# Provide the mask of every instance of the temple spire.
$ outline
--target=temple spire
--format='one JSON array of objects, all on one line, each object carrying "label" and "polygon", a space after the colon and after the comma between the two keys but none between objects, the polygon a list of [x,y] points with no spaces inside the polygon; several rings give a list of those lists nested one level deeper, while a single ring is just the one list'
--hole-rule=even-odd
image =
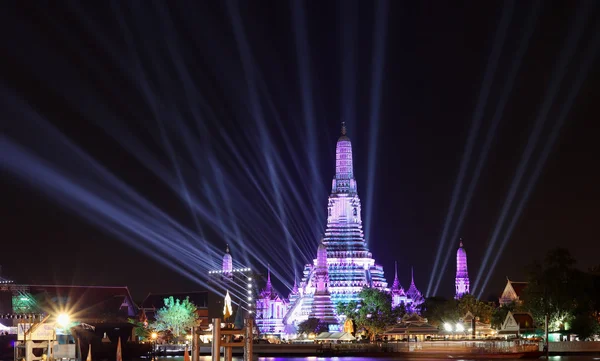
[{"label": "temple spire", "polygon": [[347,129],[344,121],[342,122],[341,135],[338,139],[336,146],[336,170],[335,177],[333,181],[332,193],[356,193],[356,183],[353,172],[352,147],[350,139],[347,135]]},{"label": "temple spire", "polygon": [[466,251],[463,246],[463,239],[461,238],[457,252],[456,259],[457,269],[456,267],[455,290],[456,291],[455,298],[457,299],[470,292],[470,283],[468,274],[467,257]]},{"label": "temple spire", "polygon": [[414,268],[415,267],[411,266],[411,285],[414,285]]},{"label": "temple spire", "polygon": [[271,279],[270,274],[270,265],[268,265],[268,275],[266,289],[269,291],[271,291],[272,287]]},{"label": "temple spire", "polygon": [[400,292],[401,288],[400,283],[398,279],[397,264],[397,260],[395,263],[395,275],[394,280],[392,286],[392,291],[395,292]]},{"label": "temple spire", "polygon": [[232,258],[228,245],[226,247],[226,251],[223,257],[222,264],[222,272],[225,274],[231,274],[233,271],[233,263]]},{"label": "temple spire", "polygon": [[293,285],[294,289],[298,290],[297,289],[297,273],[295,269],[294,271],[294,287]]}]

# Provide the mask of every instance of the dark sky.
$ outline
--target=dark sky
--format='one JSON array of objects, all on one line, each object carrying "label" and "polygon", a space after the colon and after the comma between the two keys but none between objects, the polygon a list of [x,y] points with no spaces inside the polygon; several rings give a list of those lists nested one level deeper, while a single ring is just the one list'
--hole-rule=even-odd
[{"label": "dark sky", "polygon": [[[499,293],[506,278],[524,279],[524,267],[555,246],[568,247],[583,269],[598,263],[600,244],[596,225],[600,209],[598,132],[600,80],[598,49],[600,7],[596,1],[533,2],[353,1],[296,1],[207,1],[147,2],[42,3],[38,2],[7,2],[0,10],[2,118],[2,249],[0,259],[4,275],[21,282],[128,285],[137,299],[150,292],[202,289],[207,270],[228,241],[236,260],[264,271],[268,263],[284,282],[279,287],[283,292],[302,263],[313,257],[324,226],[327,197],[334,170],[334,151],[341,121],[347,121],[355,158],[354,169],[363,206],[363,222],[370,215],[369,229],[365,229],[372,254],[392,282],[394,261],[398,261],[401,284],[408,287],[412,265],[417,287],[426,292],[471,129],[477,125],[454,216],[459,213],[497,111],[502,112],[462,225],[455,233],[464,239],[473,284],[524,154],[534,147],[501,232],[517,216],[515,226],[492,273],[483,297]],[[451,253],[447,267],[435,273],[442,276],[438,294],[452,296],[457,241],[442,256]],[[543,166],[529,196],[525,190],[539,163]],[[518,67],[504,104],[502,98],[516,62]],[[132,190],[154,207],[137,204]],[[551,136],[554,125],[563,123],[555,139]],[[517,212],[516,205],[527,196],[523,211]],[[448,243],[458,220],[451,220]],[[499,240],[491,251],[493,259],[499,252]],[[80,196],[83,188],[97,198]],[[550,153],[542,163],[546,143]],[[526,51],[517,63],[520,46]]]}]

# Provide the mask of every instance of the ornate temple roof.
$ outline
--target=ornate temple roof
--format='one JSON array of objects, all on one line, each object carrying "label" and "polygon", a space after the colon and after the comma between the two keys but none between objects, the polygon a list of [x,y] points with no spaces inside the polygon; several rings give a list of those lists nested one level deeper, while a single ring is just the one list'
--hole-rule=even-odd
[{"label": "ornate temple roof", "polygon": [[406,313],[402,318],[401,322],[408,323],[427,323],[427,319],[422,317],[416,313]]},{"label": "ornate temple roof", "polygon": [[397,266],[397,262],[395,262],[395,277],[391,288],[391,292],[397,294],[404,295],[405,293],[405,291],[404,290],[400,284],[398,277]]},{"label": "ornate temple roof", "polygon": [[414,271],[411,267],[411,283],[409,289],[406,291],[406,295],[413,300],[416,300],[422,298],[422,296],[420,292],[416,287],[415,283],[414,282]]},{"label": "ornate temple roof", "polygon": [[513,289],[517,296],[520,297],[524,289],[527,287],[528,283],[529,282],[520,282],[512,281],[508,280],[508,281]]},{"label": "ornate temple roof", "polygon": [[264,299],[268,299],[275,300],[280,299],[279,295],[274,291],[272,286],[270,272],[270,267],[268,267],[268,273],[267,282],[264,289],[260,292],[260,298]]}]

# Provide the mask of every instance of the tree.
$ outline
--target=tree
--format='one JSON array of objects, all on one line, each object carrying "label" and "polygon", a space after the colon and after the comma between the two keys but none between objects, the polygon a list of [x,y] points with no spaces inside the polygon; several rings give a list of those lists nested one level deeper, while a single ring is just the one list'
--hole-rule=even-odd
[{"label": "tree", "polygon": [[532,313],[537,324],[543,326],[545,316],[549,315],[549,330],[569,330],[584,339],[597,332],[600,319],[600,279],[593,269],[587,272],[583,272],[575,268],[575,261],[566,249],[558,248],[548,252],[543,263],[536,262],[530,269],[529,284],[525,290],[522,298],[523,302],[523,308]]},{"label": "tree", "polygon": [[157,311],[155,317],[155,321],[152,326],[155,329],[159,331],[169,331],[176,337],[186,334],[188,329],[190,329],[196,325],[198,318],[196,306],[187,298],[184,300],[174,299],[173,296],[164,299],[165,306]]},{"label": "tree", "polygon": [[481,301],[474,296],[469,294],[464,294],[458,301],[457,307],[461,318],[468,313],[466,312],[471,312],[475,317],[479,317],[480,321],[486,323],[491,323],[492,317],[493,316],[495,307],[494,307],[493,303]]},{"label": "tree", "polygon": [[142,322],[136,319],[128,318],[128,323],[134,325],[134,335],[138,337],[142,340],[148,339],[153,331],[153,330],[146,325]]},{"label": "tree", "polygon": [[299,334],[308,334],[312,333],[319,334],[323,332],[328,332],[328,325],[322,322],[317,318],[308,318],[308,319],[298,324],[297,330]]},{"label": "tree", "polygon": [[359,306],[359,303],[355,301],[349,301],[348,303],[344,303],[340,302],[336,305],[336,310],[338,315],[342,315],[349,319],[354,319],[358,310]]},{"label": "tree", "polygon": [[352,301],[345,305],[340,303],[336,307],[339,315],[343,315],[354,321],[358,329],[364,329],[371,340],[373,341],[377,335],[381,333],[388,327],[396,323],[403,314],[403,308],[398,308],[392,309],[392,301],[391,296],[387,293],[374,288],[364,288],[359,294],[360,302],[354,302]]},{"label": "tree", "polygon": [[455,323],[461,317],[465,314],[461,315],[458,307],[458,302],[453,299],[446,299],[442,297],[435,296],[424,299],[426,300],[420,305],[421,315],[426,318],[430,324],[436,327],[439,327],[447,322]]},{"label": "tree", "polygon": [[570,331],[578,336],[580,340],[585,340],[596,334],[600,334],[600,324],[596,318],[592,314],[583,312],[575,315],[573,320],[570,326]]},{"label": "tree", "polygon": [[508,315],[508,312],[513,312],[517,310],[517,305],[513,301],[509,304],[505,304],[494,310],[491,319],[491,326],[499,330]]},{"label": "tree", "polygon": [[558,248],[548,252],[543,263],[536,262],[530,267],[529,276],[529,283],[523,293],[523,307],[532,314],[537,325],[544,325],[546,313],[550,321],[549,329],[564,329],[566,324],[570,323],[573,318],[573,311],[577,306],[577,299],[581,293],[581,283],[580,274],[574,267],[575,261],[566,249]]}]

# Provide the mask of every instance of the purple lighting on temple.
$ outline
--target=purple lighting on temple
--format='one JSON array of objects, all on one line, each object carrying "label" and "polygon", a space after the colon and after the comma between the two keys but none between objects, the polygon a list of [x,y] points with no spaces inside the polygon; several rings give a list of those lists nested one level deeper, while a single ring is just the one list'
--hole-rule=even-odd
[{"label": "purple lighting on temple", "polygon": [[[287,300],[276,296],[268,285],[269,292],[263,293],[257,301],[256,323],[262,333],[275,334],[294,334],[299,323],[311,317],[317,318],[323,323],[329,325],[330,331],[339,329],[343,318],[336,315],[336,307],[338,303],[346,304],[351,301],[359,301],[359,293],[366,287],[392,292],[392,307],[403,304],[409,312],[415,312],[419,304],[423,302],[423,297],[416,287],[413,278],[409,289],[406,293],[400,285],[396,271],[393,287],[390,291],[381,265],[376,264],[365,242],[361,213],[361,202],[357,192],[357,185],[353,171],[353,162],[352,145],[347,133],[346,125],[342,123],[341,136],[337,139],[336,150],[335,175],[332,181],[332,189],[328,201],[327,224],[325,232],[317,251],[317,257],[310,263],[305,265],[300,282],[294,281],[294,286]],[[285,316],[276,310],[286,309]]]},{"label": "purple lighting on temple", "polygon": [[469,280],[467,264],[467,255],[465,250],[463,247],[463,243],[461,238],[459,250],[458,248],[457,252],[457,265],[455,283],[456,292],[455,297],[457,299],[470,292],[469,289]]},{"label": "purple lighting on temple", "polygon": [[229,247],[227,244],[226,252],[223,258],[222,265],[222,272],[228,274],[232,273],[233,269],[233,264],[232,257],[229,251]]},{"label": "purple lighting on temple", "polygon": [[324,244],[321,242],[317,252],[317,265],[315,271],[316,289],[313,296],[312,308],[309,317],[316,318],[327,324],[337,324],[338,322],[335,311],[335,307],[331,300],[331,295],[328,289],[329,282],[329,278],[327,260],[327,250]]}]

